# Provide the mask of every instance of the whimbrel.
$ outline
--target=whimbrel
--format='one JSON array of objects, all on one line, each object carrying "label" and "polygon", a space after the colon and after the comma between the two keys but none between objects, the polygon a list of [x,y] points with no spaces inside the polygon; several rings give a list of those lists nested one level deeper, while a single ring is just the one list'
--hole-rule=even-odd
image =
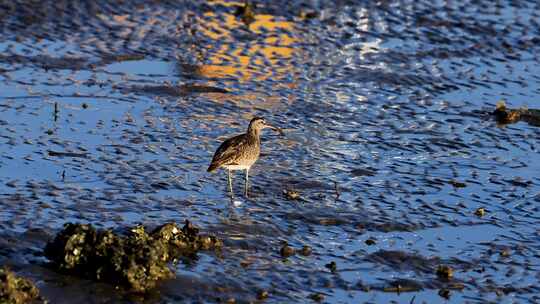
[{"label": "whimbrel", "polygon": [[256,117],[251,120],[246,133],[229,138],[220,145],[214,155],[210,165],[207,170],[208,172],[212,172],[222,167],[228,170],[228,180],[229,190],[233,196],[231,171],[238,170],[245,170],[245,194],[248,198],[248,191],[249,171],[252,165],[256,162],[259,157],[260,151],[260,134],[262,129],[270,128],[281,133],[280,129],[266,123],[265,119],[258,117]]}]

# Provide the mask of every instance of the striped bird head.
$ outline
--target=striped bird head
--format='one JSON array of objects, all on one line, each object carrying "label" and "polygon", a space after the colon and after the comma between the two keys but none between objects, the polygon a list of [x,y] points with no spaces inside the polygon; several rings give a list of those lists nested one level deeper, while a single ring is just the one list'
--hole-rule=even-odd
[{"label": "striped bird head", "polygon": [[269,128],[273,130],[277,131],[281,133],[281,130],[278,128],[271,125],[267,123],[265,119],[261,117],[254,117],[250,122],[248,130],[257,131],[259,131],[266,128]]}]

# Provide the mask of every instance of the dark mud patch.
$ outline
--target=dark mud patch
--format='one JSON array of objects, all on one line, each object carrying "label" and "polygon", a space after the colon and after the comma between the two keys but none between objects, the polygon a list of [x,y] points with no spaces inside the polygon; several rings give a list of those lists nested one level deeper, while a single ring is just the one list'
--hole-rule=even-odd
[{"label": "dark mud patch", "polygon": [[396,221],[380,223],[372,222],[359,222],[355,224],[355,228],[359,229],[359,231],[365,230],[368,231],[391,232],[394,231],[414,231],[424,229],[427,227],[420,223],[408,223],[400,222],[396,220]]},{"label": "dark mud patch", "polygon": [[88,59],[80,57],[54,57],[45,55],[31,56],[13,55],[0,55],[0,62],[10,64],[10,65],[21,64],[27,66],[33,66],[37,68],[43,69],[47,71],[50,70],[61,70],[65,69],[74,70],[82,70],[91,68],[92,66]]},{"label": "dark mud patch", "polygon": [[334,226],[349,225],[353,222],[354,218],[348,214],[339,214],[328,212],[322,210],[318,210],[310,213],[301,212],[303,213],[292,212],[288,213],[284,216],[290,221],[299,221],[305,223],[321,225],[326,226]]},{"label": "dark mud patch", "polygon": [[353,212],[346,210],[337,210],[333,208],[323,207],[323,208],[310,205],[310,201],[297,206],[296,211],[292,211],[283,215],[288,221],[298,221],[304,223],[326,226],[341,226],[350,230],[361,234],[368,231],[375,232],[391,232],[396,231],[400,232],[409,231],[415,231],[427,228],[426,224],[420,223],[406,222],[406,219],[399,221],[396,219],[384,218],[372,219],[369,213],[364,210],[360,210],[357,212]]},{"label": "dark mud patch", "polygon": [[45,256],[52,262],[52,266],[59,271],[99,281],[105,281],[118,286],[124,286],[135,292],[145,292],[155,287],[159,280],[174,278],[174,273],[167,264],[181,257],[192,257],[200,250],[216,249],[221,247],[221,241],[212,236],[199,235],[199,230],[188,221],[181,229],[174,223],[169,223],[157,228],[150,233],[146,232],[143,226],[137,226],[130,229],[125,237],[110,230],[96,230],[93,226],[86,224],[76,224],[68,223],[52,242],[49,242],[45,248]]},{"label": "dark mud patch", "polygon": [[350,174],[355,177],[366,176],[372,176],[376,175],[377,171],[376,169],[372,168],[359,168],[351,170]]},{"label": "dark mud patch", "polygon": [[465,288],[465,285],[461,282],[458,281],[454,282],[443,282],[435,280],[424,281],[420,280],[404,278],[399,278],[397,279],[385,280],[381,283],[367,284],[360,282],[357,284],[357,288],[366,291],[375,290],[384,292],[395,293],[417,292],[422,290],[429,289],[452,290],[461,290]]},{"label": "dark mud patch", "polygon": [[42,255],[42,249],[53,236],[43,229],[33,228],[35,229],[29,229],[20,234],[9,233],[0,235],[0,263],[18,264],[26,262],[31,260],[35,260],[35,257]]},{"label": "dark mud patch", "polygon": [[88,153],[79,153],[73,152],[55,151],[49,150],[48,153],[49,156],[62,157],[73,157],[86,158],[88,155]]},{"label": "dark mud patch", "polygon": [[133,92],[141,94],[149,95],[170,96],[185,96],[190,94],[205,93],[220,93],[225,94],[230,92],[222,88],[204,85],[180,85],[176,86],[172,85],[156,85],[154,86],[136,86],[129,88],[121,89],[121,91],[126,92]]},{"label": "dark mud patch", "polygon": [[447,260],[442,259],[438,257],[425,257],[417,254],[404,252],[405,251],[396,251],[380,250],[364,257],[364,261],[386,266],[398,271],[412,271],[419,274],[422,273],[424,274],[431,273],[435,275],[440,265],[444,264],[451,265],[462,270],[470,269],[476,265],[472,262],[467,262],[454,258]]}]

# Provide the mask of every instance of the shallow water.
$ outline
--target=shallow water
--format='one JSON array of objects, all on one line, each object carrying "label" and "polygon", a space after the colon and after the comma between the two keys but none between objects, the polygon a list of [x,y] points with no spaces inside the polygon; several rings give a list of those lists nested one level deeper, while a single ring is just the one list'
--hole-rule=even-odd
[{"label": "shallow water", "polygon": [[[81,302],[213,302],[234,298],[241,303],[255,300],[260,289],[269,292],[268,303],[311,302],[311,294],[324,294],[324,302],[505,303],[539,301],[540,238],[538,128],[522,123],[499,127],[489,114],[503,98],[508,106],[538,108],[540,74],[539,5],[534,1],[496,1],[314,1],[308,4],[297,1],[257,1],[255,21],[247,26],[235,13],[240,3],[231,2],[141,1],[99,1],[96,5],[81,1],[20,1],[0,7],[3,24],[0,37],[0,199],[2,224],[0,261],[36,281],[43,295],[53,303]],[[196,261],[176,265],[177,279],[163,283],[155,295],[135,296],[117,292],[111,287],[59,275],[46,268],[40,252],[46,241],[68,221],[88,222],[100,227],[121,227],[138,223],[153,226],[172,220],[182,223],[186,218],[225,241],[223,255],[201,253]],[[236,205],[227,197],[225,173],[209,174],[205,170],[221,139],[244,131],[251,116],[259,115],[285,130],[285,136],[264,132],[262,157],[251,171],[252,198],[244,199],[242,174],[235,175]],[[278,253],[284,241],[299,250],[304,244],[314,248],[311,256],[296,255],[285,260]],[[406,278],[421,290],[413,292],[384,292]],[[435,271],[440,263],[454,268],[454,278],[449,282],[437,279]],[[459,283],[465,288],[451,291],[447,301],[438,292]],[[283,190],[298,190],[301,199],[290,201],[284,196]],[[77,156],[56,157],[53,152],[70,152]],[[474,214],[480,206],[488,210],[482,218]],[[334,261],[338,269],[333,273],[324,265]]]}]

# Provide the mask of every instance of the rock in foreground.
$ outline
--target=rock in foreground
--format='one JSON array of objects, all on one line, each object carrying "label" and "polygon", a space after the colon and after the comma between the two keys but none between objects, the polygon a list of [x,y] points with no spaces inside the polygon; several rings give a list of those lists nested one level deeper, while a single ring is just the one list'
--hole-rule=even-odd
[{"label": "rock in foreground", "polygon": [[207,250],[221,247],[222,243],[213,236],[199,235],[199,230],[186,220],[185,226],[181,229],[174,223],[168,223],[157,228],[152,233],[147,233],[142,225],[130,229],[126,236],[114,233],[110,230],[97,231],[92,225],[67,223],[54,240],[46,245],[45,255],[52,263],[53,267],[61,271],[100,281],[105,281],[117,285],[122,285],[135,292],[145,292],[154,287],[159,280],[174,277],[174,272],[169,268],[168,263],[181,256],[192,256],[199,250]]},{"label": "rock in foreground", "polygon": [[0,303],[15,304],[31,303],[38,302],[42,302],[40,299],[38,290],[32,282],[24,278],[16,276],[14,273],[3,267],[0,271]]}]

